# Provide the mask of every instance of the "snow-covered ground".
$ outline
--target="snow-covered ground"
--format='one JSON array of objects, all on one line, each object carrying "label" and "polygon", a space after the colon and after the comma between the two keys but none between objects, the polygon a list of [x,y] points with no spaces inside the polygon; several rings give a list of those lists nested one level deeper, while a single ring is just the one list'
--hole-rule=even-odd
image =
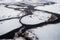
[{"label": "snow-covered ground", "polygon": [[[0,35],[3,34],[7,33],[8,32],[21,26],[23,26],[19,23],[19,19],[10,19],[12,20],[2,21],[0,23],[0,30],[3,30],[1,31],[0,31]],[[4,5],[1,5],[0,8],[0,20],[13,17],[17,17],[20,13],[19,11],[15,11],[12,9],[5,8]],[[6,28],[7,28],[7,29],[6,30]]]},{"label": "snow-covered ground", "polygon": [[[21,21],[22,23],[27,24],[34,25],[40,23],[47,21],[48,21],[49,17],[50,19],[52,15],[50,14],[38,11],[34,12],[33,11],[33,15],[29,15],[22,18]],[[44,15],[43,16],[43,14],[44,14]],[[46,17],[46,15],[47,15],[47,16]],[[31,17],[30,18],[30,16],[31,16]],[[29,19],[29,20],[28,21],[28,19]],[[26,20],[27,20],[27,21],[26,22]]]},{"label": "snow-covered ground", "polygon": [[[60,31],[59,30],[60,30],[60,23],[57,24],[49,24],[49,25],[44,26],[40,28],[39,27],[35,29],[31,29],[33,31],[33,33],[35,33],[38,36],[39,40],[60,40]],[[11,19],[12,20],[2,21],[2,22],[0,22],[0,35],[4,34],[12,30],[15,29],[21,26],[21,24],[19,23],[19,19]],[[5,8],[3,5],[0,5],[0,19],[5,19],[5,18],[15,17],[21,13],[20,11],[16,11],[12,9]],[[60,14],[60,9],[59,8],[60,8],[60,2],[59,2],[60,0],[50,0],[50,1],[54,1],[58,3],[53,5],[40,6],[36,7],[36,9],[40,9],[40,10],[47,10],[48,11],[54,12]],[[47,16],[47,15],[46,15]],[[36,19],[37,20],[37,19]],[[37,21],[36,22],[37,22]]]},{"label": "snow-covered ground", "polygon": [[[60,30],[59,32],[60,28],[60,23],[56,24],[51,24],[44,26],[40,28],[39,27],[35,29],[32,29],[32,32],[36,34],[37,35],[38,35],[39,40],[60,40]],[[41,7],[43,6],[39,6],[35,8],[37,9],[44,10],[57,13],[60,14],[60,0],[52,0],[50,1],[54,1],[58,3],[54,5],[48,5]]]},{"label": "snow-covered ground", "polygon": [[60,8],[59,10],[60,6],[60,0],[49,0],[57,3],[53,5],[52,5],[40,6],[36,7],[35,9],[45,10],[53,12],[58,13],[60,14]]},{"label": "snow-covered ground", "polygon": [[41,27],[42,28],[39,27],[35,29],[31,29],[32,33],[35,33],[36,35],[39,39],[40,40],[60,40],[60,30],[59,32],[60,28],[60,23],[56,24],[52,24]]},{"label": "snow-covered ground", "polygon": [[[56,24],[51,24],[44,26],[40,28],[39,27],[35,29],[32,29],[32,32],[36,34],[37,35],[38,35],[39,40],[60,40],[60,30],[59,32],[60,28],[60,23]],[[41,7],[43,6],[39,6],[35,8],[37,9],[44,10],[57,13],[60,14],[60,0],[50,0],[53,1],[57,2],[57,4],[52,5],[48,5]]]}]

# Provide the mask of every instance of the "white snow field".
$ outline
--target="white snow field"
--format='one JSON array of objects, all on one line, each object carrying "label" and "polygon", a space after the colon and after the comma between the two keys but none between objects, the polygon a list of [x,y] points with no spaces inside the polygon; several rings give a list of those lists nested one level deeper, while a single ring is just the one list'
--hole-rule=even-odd
[{"label": "white snow field", "polygon": [[[0,30],[3,30],[1,31],[0,31],[0,35],[4,34],[8,32],[21,26],[23,26],[19,23],[19,19],[10,19],[12,20],[2,21],[0,23]],[[12,9],[5,8],[2,4],[0,7],[0,20],[13,17],[17,17],[20,13],[19,11],[15,11]]]},{"label": "white snow field", "polygon": [[[50,19],[52,15],[50,14],[38,11],[34,12],[33,11],[33,15],[29,15],[22,18],[21,21],[22,23],[27,24],[34,25],[40,23],[47,21],[48,21],[49,17]],[[31,17],[30,18],[30,16],[31,16]]]},{"label": "white snow field", "polygon": [[[38,28],[35,29],[30,29],[33,33],[35,33],[37,37],[39,38],[39,40],[60,40],[60,23],[57,23],[57,24],[49,24],[49,25],[46,25],[40,28],[39,26]],[[19,19],[11,19],[12,20],[2,21],[0,22],[0,35],[6,34],[4,34],[12,30],[16,29],[17,28],[23,25],[20,24]],[[11,18],[11,17],[17,17],[17,15],[19,15],[21,13],[20,11],[16,11],[12,9],[5,8],[4,5],[0,5],[0,19]],[[54,4],[55,5],[37,6],[37,7],[35,7],[35,9],[46,10],[51,12],[54,12],[60,14],[60,0],[50,0],[50,1],[57,2],[57,4]],[[28,21],[26,22],[24,17],[24,22],[29,24],[28,22],[30,21]],[[16,40],[19,40],[19,39],[22,40],[23,39],[17,38]],[[45,15],[44,17],[48,16],[48,15]],[[34,21],[38,23],[37,21]],[[51,16],[50,14],[49,16]],[[36,18],[35,20],[37,20]],[[41,14],[44,15],[44,14]],[[19,1],[19,0],[18,0]],[[49,0],[48,1],[49,1]],[[36,13],[36,12],[35,13]],[[27,17],[28,18],[28,17]],[[39,20],[38,20],[39,21]],[[45,20],[44,20],[45,21]],[[43,21],[42,21],[43,22]],[[31,24],[31,23],[30,23]],[[33,23],[34,24],[34,23]]]},{"label": "white snow field", "polygon": [[[41,27],[42,28],[39,27],[35,29],[31,29],[33,33],[35,33],[39,39],[40,40],[60,40],[60,30],[59,32],[60,28],[60,23],[56,24],[51,24]],[[41,7],[43,6],[39,6],[35,8],[37,9],[44,10],[57,13],[60,14],[60,0],[50,0],[53,1],[57,2],[57,4],[52,5],[48,5]],[[44,14],[43,13],[43,15],[44,15]]]}]

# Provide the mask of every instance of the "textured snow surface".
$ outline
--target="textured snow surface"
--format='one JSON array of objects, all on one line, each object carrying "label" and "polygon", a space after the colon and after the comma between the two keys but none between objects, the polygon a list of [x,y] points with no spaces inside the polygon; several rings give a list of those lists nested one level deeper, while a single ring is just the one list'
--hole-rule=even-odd
[{"label": "textured snow surface", "polygon": [[7,9],[9,8],[4,7],[4,5],[1,5],[0,8],[0,19],[11,18],[12,17],[16,17],[21,13],[18,11],[16,11],[12,9]]},{"label": "textured snow surface", "polygon": [[0,30],[3,30],[1,31],[0,31],[0,35],[7,33],[12,30],[13,30],[22,26],[19,22],[19,20],[17,19],[12,19],[10,20],[5,21],[1,22],[0,23]]},{"label": "textured snow surface", "polygon": [[29,15],[22,18],[21,21],[22,23],[27,24],[33,25],[36,24],[41,23],[47,21],[50,17],[51,19],[51,14],[48,14],[43,12],[35,11],[37,12],[33,12],[33,15]]},{"label": "textured snow surface", "polygon": [[[23,26],[19,23],[19,19],[10,19],[12,20],[2,21],[0,23],[0,30],[3,30],[1,31],[0,31],[0,35],[4,34],[10,31],[20,27],[21,26]],[[19,11],[15,11],[12,9],[5,8],[4,5],[1,5],[0,8],[0,20],[13,17],[17,17],[20,13]]]},{"label": "textured snow surface", "polygon": [[60,6],[60,0],[49,0],[57,3],[53,5],[50,5],[42,6],[38,6],[34,9],[46,10],[52,12],[59,13],[60,15],[60,8],[59,10]]},{"label": "textured snow surface", "polygon": [[60,23],[58,24],[52,24],[44,26],[40,28],[40,27],[33,29],[31,29],[32,33],[35,33],[36,35],[39,39],[40,40],[60,40],[60,31],[59,33],[60,27]]},{"label": "textured snow surface", "polygon": [[[34,28],[34,29],[30,29],[30,31],[32,31],[39,38],[39,40],[60,40],[60,23],[57,23],[57,24],[49,24],[49,25],[46,25],[42,27]],[[19,19],[11,19],[12,20],[2,21],[2,22],[0,22],[0,35],[7,33],[8,32],[19,27],[22,25],[19,23]],[[16,11],[12,9],[5,8],[4,5],[2,6],[2,5],[0,5],[0,19],[5,19],[5,18],[15,17],[18,15],[22,12]],[[54,5],[39,6],[35,8],[40,10],[47,10],[48,11],[54,12],[60,14],[60,0],[48,0],[48,1],[53,1],[54,2],[54,1],[58,3]],[[23,21],[24,20],[24,22],[27,22],[29,24],[28,22],[30,21],[26,21],[26,19],[28,20],[27,18],[29,18],[29,20],[31,20],[31,18],[30,17],[26,16],[26,18],[24,17]],[[33,21],[34,22],[33,24],[35,24],[35,22],[37,22],[37,20],[40,21],[37,18],[35,19],[36,21]],[[16,40],[23,40],[22,38],[21,39],[20,38],[18,38]],[[48,16],[51,16],[51,15],[46,15],[46,16],[44,16],[46,18],[46,16],[48,17]],[[11,1],[9,1],[10,3]],[[20,0],[17,1],[20,1]],[[40,16],[41,17],[41,15]],[[8,1],[8,0],[7,0]],[[4,1],[5,2],[5,1]],[[36,13],[36,12],[35,13]],[[34,15],[35,15],[35,14]],[[37,14],[36,15],[37,15]],[[39,16],[38,16],[39,17]],[[45,21],[45,20],[44,20]],[[27,30],[28,31],[28,30]]]}]

